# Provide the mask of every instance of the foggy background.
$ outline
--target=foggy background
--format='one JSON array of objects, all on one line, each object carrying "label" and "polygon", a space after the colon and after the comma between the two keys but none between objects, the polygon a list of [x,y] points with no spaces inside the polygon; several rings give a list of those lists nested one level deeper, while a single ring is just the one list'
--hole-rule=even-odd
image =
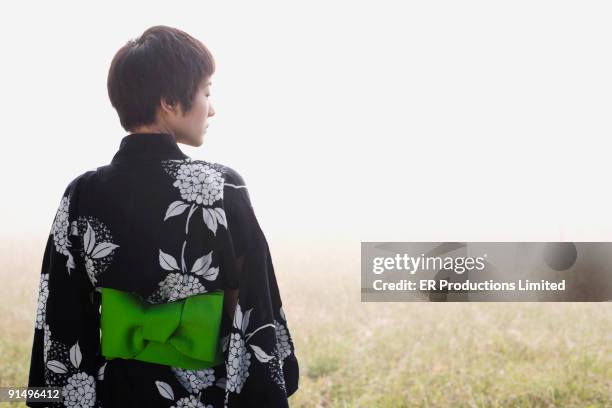
[{"label": "foggy background", "polygon": [[179,145],[191,157],[223,163],[243,174],[262,228],[271,241],[309,240],[388,241],[496,240],[501,241],[609,240],[612,234],[609,145],[612,103],[612,60],[609,49],[611,6],[607,2],[521,1],[509,3],[478,1],[456,2],[241,2],[144,2],[100,4],[23,2],[3,5],[0,22],[4,58],[2,63],[3,161],[2,234],[10,238],[47,235],[65,186],[80,173],[108,163],[125,134],[107,97],[106,78],[112,56],[120,47],[152,25],[162,24],[179,27],[207,44],[217,61],[217,73],[212,77],[211,100],[217,112],[200,148]]}]

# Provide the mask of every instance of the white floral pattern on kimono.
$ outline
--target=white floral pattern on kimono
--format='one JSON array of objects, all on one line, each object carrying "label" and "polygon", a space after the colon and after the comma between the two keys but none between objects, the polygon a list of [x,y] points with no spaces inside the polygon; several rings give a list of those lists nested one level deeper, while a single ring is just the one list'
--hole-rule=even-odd
[{"label": "white floral pattern on kimono", "polygon": [[112,234],[107,226],[97,218],[80,216],[72,225],[72,231],[73,235],[82,236],[83,246],[81,253],[85,263],[85,269],[93,286],[97,284],[98,276],[106,270],[113,259],[113,254],[115,250],[119,245],[113,243],[113,239]]},{"label": "white floral pattern on kimono", "polygon": [[200,401],[200,394],[196,395],[190,394],[189,396],[180,398],[175,401],[174,391],[172,387],[168,383],[161,381],[156,381],[155,383],[159,392],[161,396],[167,399],[175,402],[176,403],[170,407],[173,408],[179,408],[183,407],[196,408],[215,408],[211,405],[206,405]]},{"label": "white floral pattern on kimono", "polygon": [[45,321],[46,305],[47,300],[49,292],[48,283],[49,273],[42,273],[40,277],[39,291],[37,311],[36,324],[36,329],[42,329]]},{"label": "white floral pattern on kimono", "polygon": [[71,407],[94,407],[96,403],[96,396],[95,381],[93,376],[78,370],[80,366],[82,355],[77,341],[69,350],[69,363],[65,360],[66,356],[59,351],[54,360],[48,360],[46,365],[49,370],[56,374],[69,376],[65,380],[65,384],[62,389],[62,395],[64,398],[64,405]]},{"label": "white floral pattern on kimono", "polygon": [[186,202],[178,200],[170,203],[164,221],[170,217],[182,214],[186,209],[190,208],[186,226],[186,233],[188,229],[189,219],[195,210],[201,208],[204,222],[215,235],[219,224],[227,228],[227,222],[225,212],[222,207],[210,208],[213,204],[223,199],[224,181],[220,168],[215,164],[188,158],[183,160],[169,160],[162,162],[163,169],[175,179],[173,186],[178,188],[181,196]]},{"label": "white floral pattern on kimono", "polygon": [[197,370],[192,370],[175,367],[170,368],[179,381],[189,393],[198,392],[213,385],[215,381],[214,369],[208,368]]},{"label": "white floral pattern on kimono", "polygon": [[56,213],[52,228],[52,234],[56,250],[60,253],[68,257],[67,263],[68,273],[74,266],[74,261],[72,255],[69,250],[71,245],[68,239],[69,227],[68,215],[69,207],[69,197],[64,196],[61,200],[60,205]]}]

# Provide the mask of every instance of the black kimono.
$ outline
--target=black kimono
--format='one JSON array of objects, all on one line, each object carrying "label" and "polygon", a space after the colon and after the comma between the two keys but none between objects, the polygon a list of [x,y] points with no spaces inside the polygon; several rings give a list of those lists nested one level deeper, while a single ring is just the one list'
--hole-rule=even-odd
[{"label": "black kimono", "polygon": [[[27,402],[27,406],[114,407],[288,407],[287,397],[298,389],[299,369],[281,300],[267,241],[257,222],[244,181],[236,171],[224,165],[192,159],[181,151],[172,135],[164,133],[134,133],[124,137],[110,164],[84,173],[73,180],[64,191],[46,246],[42,268],[28,386],[62,386],[63,404]],[[192,370],[129,359],[105,359],[100,346],[101,287],[130,292],[149,304],[165,303],[216,290],[238,289],[238,303],[231,319],[224,311],[219,342],[226,362],[211,368]]]}]

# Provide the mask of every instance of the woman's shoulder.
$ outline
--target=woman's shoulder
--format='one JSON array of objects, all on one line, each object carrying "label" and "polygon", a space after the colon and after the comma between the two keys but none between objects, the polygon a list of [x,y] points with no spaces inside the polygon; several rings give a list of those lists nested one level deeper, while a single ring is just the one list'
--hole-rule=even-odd
[{"label": "woman's shoulder", "polygon": [[93,177],[96,173],[97,169],[90,169],[79,174],[71,179],[67,185],[64,192],[64,196],[68,196],[73,194],[82,184],[85,181]]}]

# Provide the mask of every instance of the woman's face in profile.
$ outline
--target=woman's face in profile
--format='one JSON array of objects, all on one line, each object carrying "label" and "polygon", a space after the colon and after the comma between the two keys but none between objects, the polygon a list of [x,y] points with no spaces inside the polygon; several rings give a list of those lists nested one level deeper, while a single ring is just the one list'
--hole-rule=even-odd
[{"label": "woman's face in profile", "polygon": [[205,78],[201,83],[195,95],[191,110],[182,116],[183,111],[174,118],[175,132],[177,142],[196,147],[202,145],[205,132],[208,125],[207,121],[209,117],[214,116],[215,112],[209,99],[211,82],[209,78]]}]

